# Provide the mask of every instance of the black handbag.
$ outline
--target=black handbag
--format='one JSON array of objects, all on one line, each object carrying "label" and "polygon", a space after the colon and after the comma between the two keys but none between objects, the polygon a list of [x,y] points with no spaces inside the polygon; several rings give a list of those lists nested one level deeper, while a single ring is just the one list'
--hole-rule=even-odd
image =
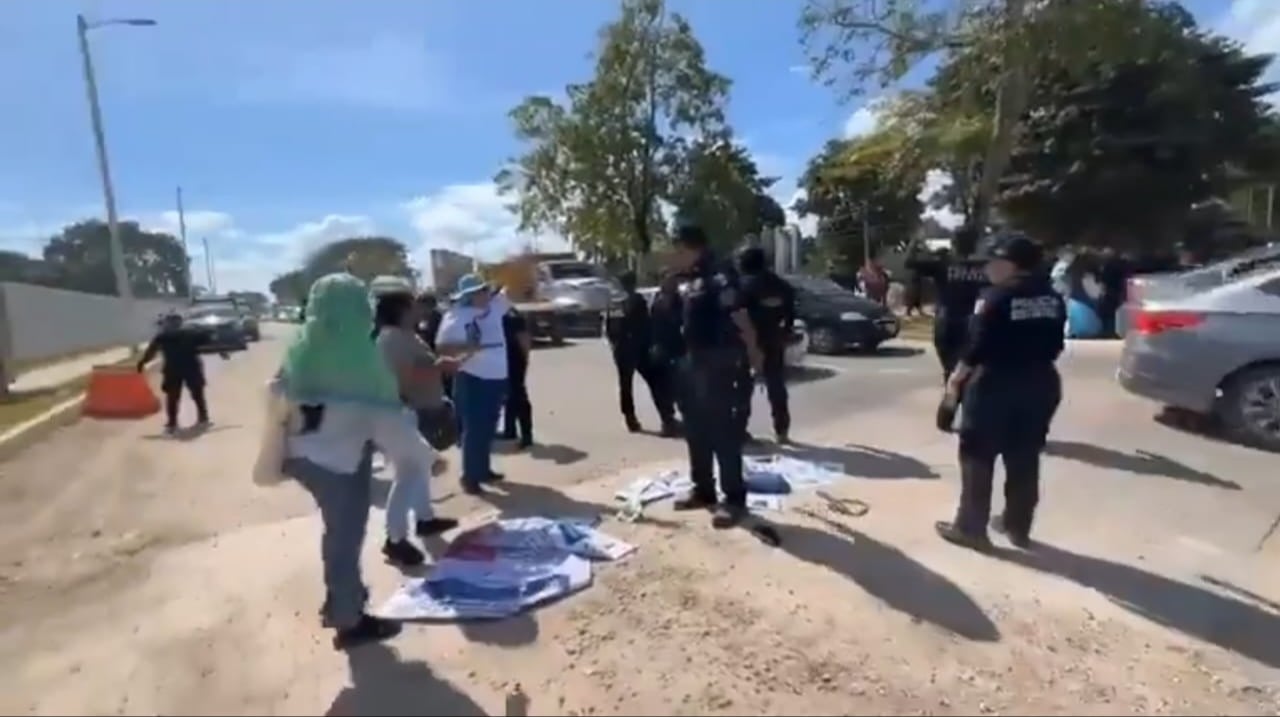
[{"label": "black handbag", "polygon": [[437,451],[443,451],[457,444],[459,437],[459,429],[454,404],[446,398],[439,407],[428,409],[419,409],[417,413],[419,430],[424,439]]}]

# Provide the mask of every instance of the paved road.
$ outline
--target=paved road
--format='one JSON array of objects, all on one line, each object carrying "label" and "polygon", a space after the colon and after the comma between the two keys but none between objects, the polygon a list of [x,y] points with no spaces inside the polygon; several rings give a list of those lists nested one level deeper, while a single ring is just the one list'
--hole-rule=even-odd
[{"label": "paved road", "polygon": [[[210,536],[245,536],[237,527],[254,525],[254,548],[271,554],[278,547],[314,568],[313,542],[278,520],[315,512],[297,489],[261,490],[246,477],[260,423],[260,388],[277,366],[290,326],[268,329],[264,342],[226,362],[208,362],[215,430],[183,441],[162,438],[159,419],[140,423],[80,422],[0,466],[0,639],[0,670],[21,693],[24,660],[43,644],[45,666],[67,662],[50,644],[89,655],[92,647],[77,643],[82,624],[100,626],[108,597],[148,583],[153,559],[182,554],[169,548]],[[1276,480],[1274,456],[1189,435],[1153,422],[1154,408],[1117,390],[1111,377],[1116,361],[1114,345],[1075,345],[1061,364],[1068,394],[1047,463],[1042,530],[1052,539],[1095,554],[1113,554],[1153,564],[1188,581],[1264,605],[1280,596],[1280,576],[1259,545],[1280,511],[1280,481]],[[864,492],[893,525],[931,520],[947,510],[952,488],[927,478],[954,474],[950,440],[931,430],[928,407],[938,368],[929,353],[906,347],[883,355],[813,359],[823,368],[793,388],[796,438],[824,443],[819,458],[844,462],[850,474],[871,480]],[[583,506],[564,489],[621,468],[682,457],[683,443],[652,436],[629,436],[622,427],[607,350],[597,341],[537,351],[530,378],[539,448],[527,455],[500,457],[521,508]],[[1222,613],[1204,592],[1154,590],[1131,573],[1108,567],[1097,585],[1072,575],[1095,589],[1140,603],[1160,623],[1199,639],[1230,646],[1242,630],[1280,641],[1280,618],[1264,611]],[[463,516],[483,505],[455,492],[456,475],[436,481],[440,511]],[[314,597],[314,576],[307,572],[288,585],[290,598],[279,609],[298,610]],[[166,649],[202,639],[194,634],[149,636]],[[767,403],[756,400],[754,430],[768,435]],[[637,383],[643,422],[657,422]],[[1280,651],[1254,654],[1272,667],[1280,666]],[[952,560],[929,541],[926,553]]]}]

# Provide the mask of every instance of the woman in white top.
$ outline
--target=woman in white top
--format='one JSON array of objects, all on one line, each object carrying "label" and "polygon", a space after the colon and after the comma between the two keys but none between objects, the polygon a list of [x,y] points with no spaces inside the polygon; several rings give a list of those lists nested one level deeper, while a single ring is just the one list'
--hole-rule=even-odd
[{"label": "woman in white top", "polygon": [[480,275],[470,274],[460,279],[450,308],[441,321],[436,343],[439,354],[463,358],[454,382],[454,398],[462,429],[462,488],[469,494],[481,494],[483,483],[502,480],[503,475],[492,470],[491,451],[507,386],[508,364],[503,318],[511,306],[504,295],[494,293]]},{"label": "woman in white top", "polygon": [[361,579],[360,558],[371,500],[371,456],[374,443],[400,471],[414,474],[421,481],[444,470],[444,463],[418,432],[415,417],[402,403],[396,379],[368,334],[373,320],[367,285],[349,274],[331,274],[316,281],[309,293],[307,320],[289,348],[274,386],[288,401],[292,415],[285,448],[285,472],[300,481],[318,503],[324,527],[321,550],[327,596],[322,611],[326,626],[336,629],[335,646],[342,649],[365,642],[387,639],[398,632],[398,624],[365,613],[368,594]]}]

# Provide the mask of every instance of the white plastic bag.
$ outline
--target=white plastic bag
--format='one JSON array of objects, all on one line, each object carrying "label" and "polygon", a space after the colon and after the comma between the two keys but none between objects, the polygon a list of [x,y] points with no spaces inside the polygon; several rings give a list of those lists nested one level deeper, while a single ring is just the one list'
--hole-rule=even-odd
[{"label": "white plastic bag", "polygon": [[252,474],[254,483],[261,486],[272,486],[280,484],[286,480],[283,469],[287,453],[286,448],[290,418],[290,403],[273,384],[266,385],[265,396],[263,432]]}]

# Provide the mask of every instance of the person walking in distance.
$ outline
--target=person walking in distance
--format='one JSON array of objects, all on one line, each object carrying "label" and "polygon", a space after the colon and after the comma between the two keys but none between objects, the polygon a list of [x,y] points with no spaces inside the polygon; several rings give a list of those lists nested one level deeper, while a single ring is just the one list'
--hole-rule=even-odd
[{"label": "person walking in distance", "polygon": [[633,391],[633,377],[638,373],[647,385],[662,424],[662,435],[675,436],[678,432],[674,416],[674,408],[668,388],[650,360],[650,352],[652,345],[652,331],[648,303],[636,290],[636,275],[628,271],[618,278],[625,295],[620,306],[612,308],[606,319],[606,332],[616,370],[621,411],[629,431],[635,433],[643,429],[636,415]]},{"label": "person walking in distance", "polygon": [[[197,410],[197,427],[206,427],[210,421],[205,392],[206,382],[200,353],[213,339],[208,331],[184,326],[183,318],[178,313],[168,313],[162,318],[160,330],[148,345],[135,367],[139,373],[159,354],[163,359],[161,390],[163,394],[166,420],[165,433],[173,434],[178,429],[178,416],[183,387],[187,390]],[[224,360],[230,357],[224,352],[219,353]]]},{"label": "person walking in distance", "polygon": [[[674,240],[673,263],[691,280],[684,304],[683,322],[687,351],[681,370],[684,428],[689,454],[689,470],[694,486],[690,495],[676,503],[677,510],[714,509],[713,526],[724,529],[739,524],[747,515],[747,495],[743,465],[743,436],[735,414],[735,385],[744,350],[754,371],[762,371],[764,358],[742,296],[734,267],[720,265],[712,254],[705,233],[698,226],[681,226]],[[717,463],[724,503],[718,501],[714,468]]]},{"label": "person walking in distance", "polygon": [[[740,251],[738,259],[744,304],[751,319],[763,356],[763,378],[771,410],[776,439],[780,443],[788,442],[791,419],[786,381],[785,351],[795,323],[795,292],[789,283],[767,268],[764,249],[752,247]],[[751,399],[755,389],[752,383],[747,385],[741,398],[742,426],[745,438],[751,411]]]},{"label": "person walking in distance", "polygon": [[532,408],[527,389],[527,376],[532,345],[532,340],[525,317],[513,307],[503,318],[503,324],[509,368],[508,385],[503,414],[503,440],[517,440],[517,449],[524,449],[533,445],[532,424]]}]

